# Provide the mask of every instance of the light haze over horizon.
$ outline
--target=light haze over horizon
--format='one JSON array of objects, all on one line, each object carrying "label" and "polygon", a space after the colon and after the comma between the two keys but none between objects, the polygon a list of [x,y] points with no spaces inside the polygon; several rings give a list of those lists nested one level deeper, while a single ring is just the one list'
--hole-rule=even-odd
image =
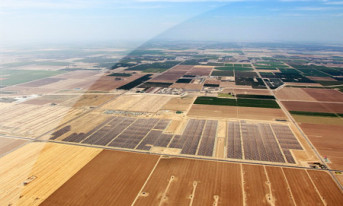
[{"label": "light haze over horizon", "polygon": [[0,0],[0,42],[4,45],[34,43],[98,42],[115,41],[121,40],[144,42],[151,39],[228,41],[247,42],[307,42],[330,43],[343,43],[343,1],[307,0],[296,1],[292,0],[200,0],[129,0],[124,2],[117,0],[82,1],[78,0],[63,0],[59,1],[47,0]]}]

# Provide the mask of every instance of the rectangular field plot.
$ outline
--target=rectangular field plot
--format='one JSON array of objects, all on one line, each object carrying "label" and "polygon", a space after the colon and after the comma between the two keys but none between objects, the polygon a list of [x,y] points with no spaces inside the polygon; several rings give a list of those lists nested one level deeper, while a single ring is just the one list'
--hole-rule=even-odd
[{"label": "rectangular field plot", "polygon": [[241,137],[240,125],[238,121],[234,122],[231,121],[227,123],[227,129],[228,135],[227,133],[228,142],[227,157],[229,158],[242,159]]}]

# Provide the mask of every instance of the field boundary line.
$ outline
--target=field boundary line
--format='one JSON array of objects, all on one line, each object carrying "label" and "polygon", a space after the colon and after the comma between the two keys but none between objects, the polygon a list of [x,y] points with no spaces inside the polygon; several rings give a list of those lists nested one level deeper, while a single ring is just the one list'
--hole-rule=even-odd
[{"label": "field boundary line", "polygon": [[155,165],[152,169],[149,175],[144,183],[141,188],[134,200],[131,205],[131,206],[135,205],[136,202],[140,196],[140,195],[142,192],[147,183],[150,179],[156,168],[160,161],[162,157],[163,156],[159,156],[158,160],[157,160]]},{"label": "field boundary line", "polygon": [[327,205],[326,201],[324,199],[321,195],[319,191],[314,183],[314,182],[311,177],[308,173],[308,172],[309,171],[305,170],[306,173],[309,178],[317,193],[322,201],[324,205]]}]

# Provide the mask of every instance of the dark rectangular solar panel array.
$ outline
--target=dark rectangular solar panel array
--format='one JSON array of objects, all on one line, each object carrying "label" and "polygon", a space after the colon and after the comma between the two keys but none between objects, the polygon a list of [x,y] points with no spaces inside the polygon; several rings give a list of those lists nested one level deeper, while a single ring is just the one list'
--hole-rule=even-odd
[{"label": "dark rectangular solar panel array", "polygon": [[213,153],[215,141],[217,130],[218,121],[212,120],[207,120],[206,123],[201,140],[200,146],[199,148],[198,155],[207,156],[213,156]]},{"label": "dark rectangular solar panel array", "polygon": [[158,119],[138,119],[109,144],[109,146],[117,147],[134,149],[137,145],[149,132],[155,125],[158,121]]},{"label": "dark rectangular solar panel array", "polygon": [[66,133],[70,131],[71,130],[71,126],[69,125],[66,126],[58,130],[53,133],[52,132],[52,137],[49,139],[54,140]]},{"label": "dark rectangular solar panel array", "polygon": [[153,129],[163,130],[167,127],[170,122],[170,120],[166,119],[160,119],[159,121]]},{"label": "dark rectangular solar panel array", "polygon": [[183,154],[191,154],[195,155],[204,126],[204,125],[206,121],[204,120],[200,120],[193,119],[189,120],[187,125],[182,135],[175,135],[175,136],[171,143],[169,147],[172,148],[177,148],[182,149],[181,152]]},{"label": "dark rectangular solar panel array", "polygon": [[244,121],[241,121],[242,133],[244,152],[245,159],[254,160],[264,161],[279,162],[285,162],[279,147],[270,127],[268,124],[249,124]]},{"label": "dark rectangular solar panel array", "polygon": [[195,155],[197,150],[200,139],[201,138],[204,127],[206,121],[204,120],[191,120],[193,125],[190,129],[189,131],[185,131],[182,136],[184,136],[185,141],[184,142],[181,153],[184,154],[190,154]]},{"label": "dark rectangular solar panel array", "polygon": [[242,155],[241,140],[240,126],[239,122],[236,121],[234,122],[231,121],[227,123],[228,140],[227,151],[227,157],[229,158],[242,159]]},{"label": "dark rectangular solar panel array", "polygon": [[136,149],[145,150],[150,150],[151,146],[166,147],[169,143],[171,139],[174,136],[171,134],[163,134],[163,132],[158,130],[151,130],[147,136],[144,139],[137,147]]},{"label": "dark rectangular solar panel array", "polygon": [[104,146],[108,144],[114,138],[119,134],[121,133],[121,131],[131,124],[134,120],[133,118],[119,117],[117,117],[110,122],[105,126],[93,134],[87,139],[82,142],[83,143],[89,144],[100,145]]},{"label": "dark rectangular solar panel array", "polygon": [[283,125],[271,124],[272,128],[278,140],[281,147],[286,158],[288,163],[296,163],[292,155],[289,150],[292,149],[296,149],[301,150],[303,149],[294,135],[288,126]]},{"label": "dark rectangular solar panel array", "polygon": [[275,162],[285,162],[283,156],[276,139],[269,124],[265,124],[261,123],[262,124],[258,124],[259,130],[261,134],[262,140],[266,153],[268,161]]}]

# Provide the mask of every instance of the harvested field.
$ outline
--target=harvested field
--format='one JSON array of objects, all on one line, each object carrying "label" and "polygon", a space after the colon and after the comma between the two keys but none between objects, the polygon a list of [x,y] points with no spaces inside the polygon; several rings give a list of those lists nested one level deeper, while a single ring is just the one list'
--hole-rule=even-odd
[{"label": "harvested field", "polygon": [[73,99],[79,96],[77,95],[45,95],[41,97],[40,97],[30,100],[23,102],[26,104],[28,104],[41,105],[54,103],[55,104],[60,104],[66,101],[72,100]]},{"label": "harvested field", "polygon": [[274,202],[276,206],[277,205],[294,205],[294,204],[291,192],[288,186],[288,184],[285,178],[283,173],[282,168],[276,167],[269,167],[265,166],[266,173],[268,177],[271,187],[272,202]]},{"label": "harvested field", "polygon": [[209,105],[193,104],[190,110],[187,115],[193,117],[203,117],[218,118],[237,118],[237,108],[239,107],[231,106],[225,106]]},{"label": "harvested field", "polygon": [[22,84],[21,85],[21,86],[28,87],[39,87],[53,83],[63,80],[62,78],[43,78],[45,79],[36,80],[28,83]]},{"label": "harvested field", "polygon": [[264,168],[263,166],[243,165],[242,166],[243,173],[244,179],[244,183],[245,201],[247,205],[269,205],[268,200],[271,195],[267,184],[267,177],[265,173]]},{"label": "harvested field", "polygon": [[293,114],[292,116],[296,121],[297,122],[301,124],[306,123],[311,124],[315,124],[332,125],[343,126],[343,119],[336,117],[323,117],[317,116],[299,115],[295,115]]},{"label": "harvested field", "polygon": [[123,77],[119,80],[116,80],[116,78],[112,76],[103,76],[101,77],[93,83],[89,89],[89,90],[102,91],[109,91],[118,88],[135,80],[145,75],[141,74],[138,74],[138,73],[129,77]]},{"label": "harvested field", "polygon": [[301,88],[295,88],[285,87],[275,92],[275,96],[280,100],[291,101],[289,100],[296,101],[316,101],[316,99],[310,95]]},{"label": "harvested field", "polygon": [[307,88],[303,88],[304,91],[312,97],[318,101],[338,102],[343,102],[343,93],[339,92],[340,91],[329,89],[319,89]]},{"label": "harvested field", "polygon": [[[0,205],[7,205],[11,204],[16,205],[38,205],[62,185],[100,152],[102,149],[98,149],[83,147],[49,143],[31,143],[7,155],[0,159],[1,170],[0,171],[0,193],[4,195],[0,199]],[[31,177],[36,177],[28,184],[23,187],[23,182],[28,180]]]},{"label": "harvested field", "polygon": [[77,71],[73,71],[62,74],[57,75],[55,76],[56,78],[73,79],[83,79],[95,76],[95,75],[99,75],[100,73],[97,71],[92,71],[81,70]]},{"label": "harvested field", "polygon": [[41,205],[102,205],[127,205],[132,203],[158,160],[158,156],[149,155],[105,150],[98,155],[71,178],[43,202]]},{"label": "harvested field", "polygon": [[85,106],[87,107],[94,106],[98,106],[114,98],[116,95],[97,94],[83,94],[80,98],[79,97],[75,103],[74,103],[73,107],[81,107]]},{"label": "harvested field", "polygon": [[283,101],[282,104],[290,111],[301,111],[314,112],[333,113],[343,113],[343,104],[341,103],[334,103],[314,102],[308,102],[290,101]]},{"label": "harvested field", "polygon": [[173,88],[179,88],[184,89],[188,91],[200,91],[202,89],[203,85],[204,84],[198,84],[182,83],[175,83],[170,86],[168,87]]},{"label": "harvested field", "polygon": [[188,71],[194,67],[191,65],[177,65],[158,76],[149,81],[150,82],[161,82],[170,83],[174,83],[180,78],[188,72],[186,71]]},{"label": "harvested field", "polygon": [[311,206],[318,205],[324,205],[323,202],[320,197],[310,179],[306,171],[297,169],[283,168],[284,173],[286,178],[287,178],[290,189],[291,189],[294,200],[297,205],[307,205]]},{"label": "harvested field", "polygon": [[186,75],[205,76],[209,76],[211,73],[213,69],[213,66],[195,66],[187,72]]},{"label": "harvested field", "polygon": [[328,164],[330,168],[334,169],[343,170],[343,150],[342,152],[343,144],[342,138],[343,130],[343,126],[332,125],[314,124],[302,123],[300,126],[312,143],[316,148],[321,155],[322,156],[327,156],[331,163]]},{"label": "harvested field", "polygon": [[171,98],[170,96],[154,95],[137,95],[133,94],[135,95],[124,95],[120,96],[114,100],[109,102],[102,107],[102,109],[111,110],[120,110],[131,111],[150,112],[156,112],[161,109],[161,107],[167,103]]},{"label": "harvested field", "polygon": [[182,111],[187,111],[190,107],[194,101],[195,97],[188,96],[186,97],[178,97],[172,98],[160,109],[163,110]]},{"label": "harvested field", "polygon": [[317,171],[311,170],[307,171],[314,184],[327,205],[339,205],[343,203],[343,194],[341,190],[340,189],[332,179],[332,178],[328,173],[324,172]]},{"label": "harvested field", "polygon": [[4,138],[0,137],[0,157],[5,154],[14,150],[18,148],[28,142],[26,140],[16,139]]},{"label": "harvested field", "polygon": [[307,78],[311,79],[309,80],[318,81],[337,81],[337,80],[330,77],[321,77],[307,76]]},{"label": "harvested field", "polygon": [[243,119],[248,119],[267,120],[284,119],[288,119],[287,118],[284,113],[281,109],[266,108],[246,107],[237,107],[238,118]]},{"label": "harvested field", "polygon": [[269,95],[271,94],[269,90],[261,89],[240,89],[236,88],[235,87],[234,92],[236,95],[239,94],[257,95]]},{"label": "harvested field", "polygon": [[69,107],[55,106],[45,106],[25,104],[13,104],[15,105],[1,109],[2,116],[0,116],[0,131],[5,134],[22,136],[35,138],[40,135],[56,127],[63,121],[67,121],[84,112],[80,109],[70,109]]},{"label": "harvested field", "polygon": [[160,159],[160,161],[149,180],[143,189],[135,204],[136,205],[189,205],[191,201],[195,205],[212,205],[216,203],[219,205],[243,205],[241,182],[241,178],[240,165],[214,162],[174,158]]}]

